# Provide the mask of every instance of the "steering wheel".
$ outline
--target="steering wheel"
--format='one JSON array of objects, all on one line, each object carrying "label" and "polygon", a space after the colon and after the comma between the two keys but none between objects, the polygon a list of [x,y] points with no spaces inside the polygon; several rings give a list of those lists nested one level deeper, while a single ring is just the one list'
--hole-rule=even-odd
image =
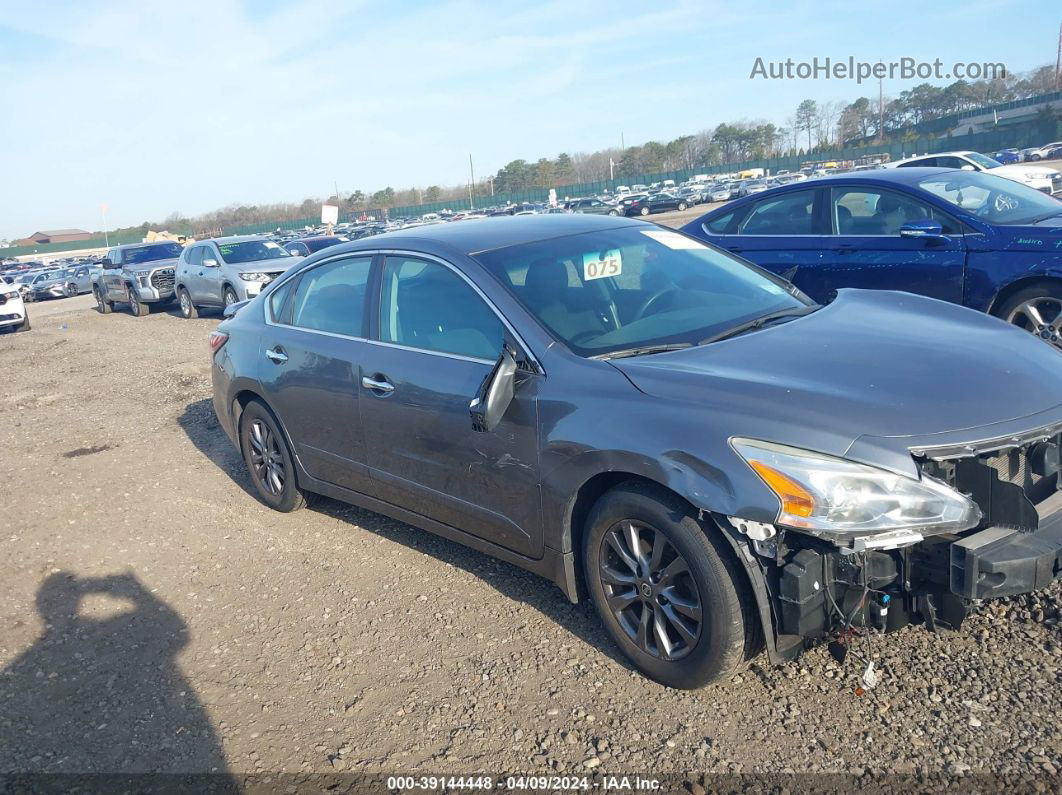
[{"label": "steering wheel", "polygon": [[1019,202],[1013,197],[997,191],[993,199],[993,204],[997,212],[1005,212],[1009,210],[1016,210],[1019,206]]},{"label": "steering wheel", "polygon": [[634,320],[639,320],[648,315],[651,307],[658,303],[666,296],[672,293],[679,293],[680,291],[678,287],[674,285],[669,285],[658,290],[646,298],[634,316]]}]

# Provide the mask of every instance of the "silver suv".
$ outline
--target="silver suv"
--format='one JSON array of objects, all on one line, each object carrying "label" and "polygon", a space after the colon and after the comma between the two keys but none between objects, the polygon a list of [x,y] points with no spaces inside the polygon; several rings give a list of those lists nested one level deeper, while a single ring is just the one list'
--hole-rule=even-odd
[{"label": "silver suv", "polygon": [[200,241],[188,245],[178,261],[176,271],[176,287],[182,317],[196,318],[200,307],[224,307],[253,298],[268,284],[303,257],[292,255],[277,243],[261,236],[231,236]]},{"label": "silver suv", "polygon": [[174,299],[174,264],[183,251],[177,242],[163,242],[122,245],[109,249],[102,263],[100,271],[92,273],[92,289],[99,311],[104,314],[111,313],[115,302],[128,303],[133,316],[141,317],[149,314],[152,305],[157,303],[166,304]]}]

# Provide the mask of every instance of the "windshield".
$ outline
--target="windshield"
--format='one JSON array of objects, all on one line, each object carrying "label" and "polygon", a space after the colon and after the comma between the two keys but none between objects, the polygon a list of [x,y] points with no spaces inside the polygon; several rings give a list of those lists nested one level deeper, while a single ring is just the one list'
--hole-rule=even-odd
[{"label": "windshield", "polygon": [[475,256],[550,332],[581,356],[594,356],[636,347],[681,343],[694,344],[746,322],[779,311],[802,309],[813,304],[791,294],[789,285],[704,244],[670,230],[638,226],[595,231],[499,249]]},{"label": "windshield", "polygon": [[244,263],[268,260],[291,256],[289,252],[273,241],[251,240],[242,242],[226,243],[218,243],[218,249],[224,261],[229,264]]},{"label": "windshield", "polygon": [[990,169],[998,167],[1002,165],[999,161],[981,154],[979,153],[971,152],[966,155],[966,158],[982,167],[986,169]]},{"label": "windshield", "polygon": [[179,257],[182,251],[181,245],[173,242],[155,244],[123,249],[121,255],[123,264],[139,264],[152,261]]},{"label": "windshield", "polygon": [[947,173],[934,174],[919,181],[920,187],[958,207],[990,223],[1004,225],[1018,225],[1062,213],[1062,202],[1035,189],[1006,178],[972,171],[954,171]]}]

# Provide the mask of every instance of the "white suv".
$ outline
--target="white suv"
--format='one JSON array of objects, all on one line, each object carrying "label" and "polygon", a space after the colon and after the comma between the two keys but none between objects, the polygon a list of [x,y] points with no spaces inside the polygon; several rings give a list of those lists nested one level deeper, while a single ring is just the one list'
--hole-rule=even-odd
[{"label": "white suv", "polygon": [[31,326],[27,311],[21,293],[16,284],[9,283],[5,280],[0,279],[0,330],[4,331],[11,330],[18,332],[30,330]]},{"label": "white suv", "polygon": [[886,167],[939,167],[986,172],[1020,182],[1050,195],[1062,194],[1062,173],[1052,168],[1023,163],[1004,165],[993,159],[979,153],[970,151],[948,152],[913,157],[886,164]]},{"label": "white suv", "polygon": [[277,243],[261,236],[231,236],[198,241],[187,245],[176,264],[176,289],[181,315],[185,318],[197,317],[199,307],[213,307],[222,308],[256,297],[267,284],[303,258],[291,254]]}]

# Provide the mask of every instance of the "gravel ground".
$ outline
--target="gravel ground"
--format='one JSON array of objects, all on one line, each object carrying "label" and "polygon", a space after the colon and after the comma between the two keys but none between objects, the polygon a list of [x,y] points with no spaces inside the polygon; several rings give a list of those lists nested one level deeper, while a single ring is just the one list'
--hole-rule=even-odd
[{"label": "gravel ground", "polygon": [[1022,788],[1059,789],[1062,766],[1062,588],[986,606],[957,633],[934,634],[912,627],[864,647],[885,675],[877,688],[857,696],[858,663],[837,664],[823,648],[777,670],[762,656],[728,684],[692,692],[668,691],[631,671],[608,640],[588,604],[570,605],[556,588],[518,569],[386,518],[328,500],[296,515],[275,514],[251,497],[241,461],[217,425],[211,409],[207,337],[218,318],[183,321],[173,313],[97,315],[82,298],[33,307],[34,331],[0,337],[0,483],[0,566],[0,772],[371,772],[388,774],[536,772],[673,774],[693,792],[711,788],[717,774],[836,772],[867,781],[888,774],[1004,773],[1024,777]]}]

